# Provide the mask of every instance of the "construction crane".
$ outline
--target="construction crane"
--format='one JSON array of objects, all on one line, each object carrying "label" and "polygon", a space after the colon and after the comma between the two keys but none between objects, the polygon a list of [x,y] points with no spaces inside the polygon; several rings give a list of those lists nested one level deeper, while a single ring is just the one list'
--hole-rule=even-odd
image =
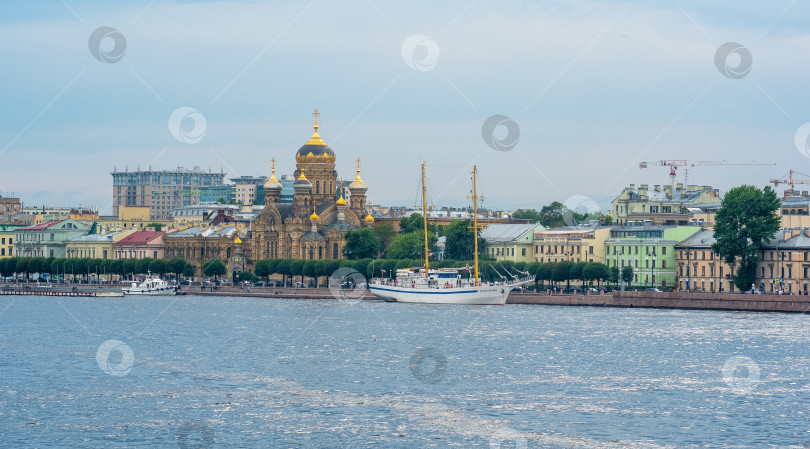
[{"label": "construction crane", "polygon": [[808,175],[791,170],[790,169],[788,179],[771,179],[769,182],[774,184],[775,187],[777,187],[781,184],[786,184],[790,186],[791,190],[793,189],[795,184],[810,184],[810,180],[805,179],[803,180],[798,180],[793,178],[793,173],[804,176],[810,177],[810,175]]},{"label": "construction crane", "polygon": [[701,161],[679,160],[659,160],[661,161],[649,162],[640,162],[639,167],[640,169],[647,168],[651,166],[665,166],[670,168],[670,183],[673,190],[674,191],[676,185],[677,167],[684,167],[707,166],[753,166],[776,165],[776,163],[764,163],[752,161]]}]

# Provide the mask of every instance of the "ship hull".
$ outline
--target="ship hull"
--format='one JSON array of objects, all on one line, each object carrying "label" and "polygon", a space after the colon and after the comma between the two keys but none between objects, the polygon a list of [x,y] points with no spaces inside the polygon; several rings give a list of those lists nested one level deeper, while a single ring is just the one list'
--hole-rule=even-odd
[{"label": "ship hull", "polygon": [[413,288],[382,285],[369,285],[369,290],[376,296],[384,301],[393,302],[440,304],[483,305],[504,305],[512,287],[503,285],[438,289],[428,288]]}]

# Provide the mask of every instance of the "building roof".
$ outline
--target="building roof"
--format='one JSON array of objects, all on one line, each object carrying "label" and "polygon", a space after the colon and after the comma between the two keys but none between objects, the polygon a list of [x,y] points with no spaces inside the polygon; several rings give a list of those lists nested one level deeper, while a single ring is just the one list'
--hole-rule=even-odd
[{"label": "building roof", "polygon": [[493,224],[489,225],[480,232],[480,237],[485,239],[487,243],[493,243],[512,242],[523,236],[527,233],[535,231],[538,227],[542,230],[545,229],[540,223],[521,223],[519,224]]},{"label": "building roof", "polygon": [[166,238],[184,238],[203,237],[210,238],[225,237],[232,238],[237,231],[236,226],[226,226],[218,229],[210,227],[203,230],[198,226],[187,228],[187,229],[166,234]]},{"label": "building roof", "polygon": [[716,242],[713,229],[706,229],[697,232],[678,243],[676,246],[701,247],[706,247],[710,246]]},{"label": "building roof", "polygon": [[164,232],[160,231],[137,231],[122,239],[115,244],[121,246],[137,246],[148,245],[149,243],[165,234]]},{"label": "building roof", "polygon": [[43,230],[48,228],[60,222],[57,220],[52,220],[48,221],[31,226],[24,227],[17,229],[26,231],[31,230]]},{"label": "building roof", "polygon": [[83,242],[87,243],[94,242],[113,242],[114,236],[119,232],[111,232],[113,233],[101,234],[93,234],[83,235],[72,237],[66,240],[68,242]]}]

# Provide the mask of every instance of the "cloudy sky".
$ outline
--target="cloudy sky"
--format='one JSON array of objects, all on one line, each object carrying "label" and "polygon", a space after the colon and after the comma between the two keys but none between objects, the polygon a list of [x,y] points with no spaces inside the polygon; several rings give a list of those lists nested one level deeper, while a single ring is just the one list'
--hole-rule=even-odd
[{"label": "cloudy sky", "polygon": [[[471,164],[478,164],[486,206],[510,210],[574,198],[590,198],[603,207],[629,183],[668,184],[666,167],[639,168],[639,162],[666,159],[752,161],[777,164],[751,167],[696,167],[688,171],[688,182],[727,189],[745,183],[763,186],[791,169],[810,174],[804,124],[810,121],[810,35],[810,4],[794,0],[752,1],[679,0],[675,2],[467,0],[446,2],[369,0],[280,2],[135,0],[124,2],[65,0],[43,1],[7,0],[0,3],[0,103],[0,192],[17,192],[27,205],[91,205],[110,212],[112,169],[203,167],[238,175],[269,174],[269,159],[276,157],[280,174],[294,170],[294,153],[311,135],[311,112],[321,111],[321,136],[336,151],[338,170],[344,178],[354,178],[354,158],[362,158],[362,174],[372,203],[412,205],[416,198],[420,161],[427,162],[432,202],[441,205],[464,205]],[[186,118],[170,130],[170,116],[180,107]]]}]

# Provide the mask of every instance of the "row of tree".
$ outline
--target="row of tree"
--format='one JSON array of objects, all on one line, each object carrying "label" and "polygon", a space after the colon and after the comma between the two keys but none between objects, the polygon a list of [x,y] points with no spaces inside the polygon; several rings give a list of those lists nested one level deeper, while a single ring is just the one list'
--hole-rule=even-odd
[{"label": "row of tree", "polygon": [[[391,224],[387,222],[382,223],[375,226],[357,231],[349,231],[346,235],[346,243],[343,250],[344,257],[351,260],[360,260],[366,258],[411,259],[424,259],[424,220],[421,214],[414,213],[409,216],[400,219],[400,233],[396,232]],[[474,237],[470,220],[459,220],[453,220],[447,225],[437,225],[428,222],[428,248],[431,253],[435,253],[438,237],[445,237],[445,258],[459,260],[472,258],[475,244]],[[484,240],[479,238],[479,258],[485,257]]]},{"label": "row of tree", "polygon": [[[599,285],[603,282],[618,283],[620,279],[630,283],[633,278],[633,268],[629,266],[620,269],[597,262],[575,262],[569,261],[540,263],[534,262],[491,261],[480,264],[480,275],[483,282],[503,281],[502,275],[509,273],[523,277],[522,273],[527,272],[534,277],[536,284],[547,281],[552,285],[564,282],[570,285],[570,280]],[[256,262],[254,269],[254,275],[265,279],[273,275],[281,275],[285,284],[298,276],[303,284],[305,276],[316,280],[316,284],[321,284],[320,278],[330,276],[340,268],[348,267],[369,278],[376,277],[396,278],[396,270],[421,266],[423,261],[419,259],[388,259],[376,260],[365,258],[356,261],[348,260],[263,259]],[[430,264],[434,268],[471,268],[474,262],[467,260],[451,260],[447,259]]]},{"label": "row of tree", "polygon": [[567,225],[572,225],[576,223],[586,223],[591,220],[599,219],[606,225],[612,225],[612,216],[603,216],[599,211],[579,213],[575,210],[571,210],[557,200],[551,203],[543,206],[540,211],[532,209],[519,209],[512,213],[512,218],[519,219],[527,219],[533,222],[538,222],[547,228],[559,227]]},{"label": "row of tree", "polygon": [[70,277],[74,279],[78,277],[86,278],[91,275],[120,275],[125,278],[140,274],[145,274],[150,271],[161,276],[170,273],[174,274],[178,277],[184,276],[188,277],[196,275],[196,267],[182,258],[166,259],[154,259],[150,258],[138,259],[118,259],[66,258],[34,258],[12,257],[0,259],[0,275],[8,277],[8,276],[24,274],[30,278],[33,273],[47,273],[54,276]]}]

